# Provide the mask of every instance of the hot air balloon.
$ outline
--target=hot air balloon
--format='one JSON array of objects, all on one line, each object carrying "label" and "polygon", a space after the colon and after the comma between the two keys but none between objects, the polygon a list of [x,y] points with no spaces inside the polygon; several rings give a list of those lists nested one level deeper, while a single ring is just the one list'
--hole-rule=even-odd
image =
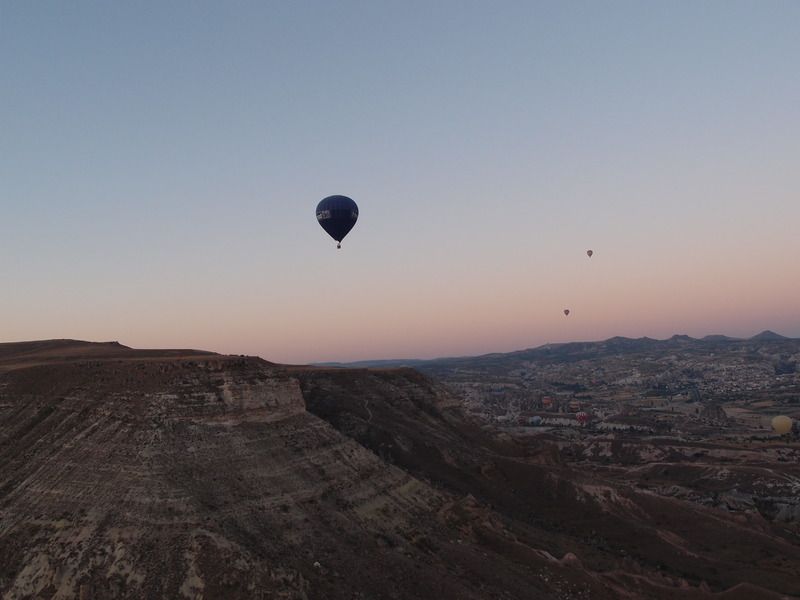
[{"label": "hot air balloon", "polygon": [[542,417],[541,417],[537,415],[532,417],[529,420],[529,424],[535,426],[540,426],[542,423]]},{"label": "hot air balloon", "polygon": [[590,249],[586,251],[587,255],[587,256],[591,258],[593,254],[593,250]]},{"label": "hot air balloon", "polygon": [[327,197],[320,201],[316,208],[316,216],[319,223],[322,227],[333,239],[337,241],[337,248],[341,248],[341,242],[354,226],[359,216],[359,211],[357,205],[351,198],[340,195],[335,195]]},{"label": "hot air balloon", "polygon": [[581,411],[576,414],[576,418],[578,422],[581,426],[585,425],[589,420],[589,416],[587,412]]},{"label": "hot air balloon", "polygon": [[563,312],[565,316],[568,316],[570,314],[570,310],[565,308]]},{"label": "hot air balloon", "polygon": [[776,433],[783,435],[789,433],[792,429],[793,421],[790,417],[782,415],[783,416],[777,416],[772,419],[771,424]]}]

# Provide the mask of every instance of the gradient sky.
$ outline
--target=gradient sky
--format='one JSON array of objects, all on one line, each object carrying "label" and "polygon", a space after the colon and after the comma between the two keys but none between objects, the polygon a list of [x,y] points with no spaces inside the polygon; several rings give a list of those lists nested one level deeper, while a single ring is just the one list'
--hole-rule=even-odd
[{"label": "gradient sky", "polygon": [[[515,350],[548,342],[600,339],[616,335],[666,337],[674,333],[750,335],[767,328],[800,337],[800,2],[371,2],[0,2],[0,341],[64,337],[117,341],[137,347],[194,347],[290,362],[454,355]],[[360,220],[338,252],[313,217],[317,201],[330,194],[348,194],[360,205]]]}]

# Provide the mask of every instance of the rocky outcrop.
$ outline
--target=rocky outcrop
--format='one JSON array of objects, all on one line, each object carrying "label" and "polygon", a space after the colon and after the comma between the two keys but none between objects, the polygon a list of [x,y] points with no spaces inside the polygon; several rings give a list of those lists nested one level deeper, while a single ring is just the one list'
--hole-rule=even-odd
[{"label": "rocky outcrop", "polygon": [[[183,352],[160,354],[90,347],[87,357],[58,345],[57,355],[28,352],[17,364],[7,351],[0,385],[0,595],[7,600],[26,598],[226,598],[342,599],[365,598],[505,598],[554,597],[550,584],[532,575],[547,561],[537,558],[523,566],[505,556],[505,546],[484,545],[475,537],[459,540],[459,526],[450,516],[459,499],[408,474],[308,412],[295,374],[258,359]],[[558,564],[548,579],[568,586],[594,586],[584,572],[557,578]],[[489,528],[477,522],[476,528],[513,545],[511,534],[498,525]]]}]

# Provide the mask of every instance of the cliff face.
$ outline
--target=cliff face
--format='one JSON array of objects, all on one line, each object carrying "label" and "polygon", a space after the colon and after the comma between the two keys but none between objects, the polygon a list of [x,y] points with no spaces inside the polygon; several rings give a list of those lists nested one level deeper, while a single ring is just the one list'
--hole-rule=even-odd
[{"label": "cliff face", "polygon": [[[562,569],[558,562],[535,554],[522,562],[503,557],[514,538],[483,508],[434,488],[381,458],[307,411],[296,375],[258,359],[187,352],[139,352],[117,347],[77,347],[66,345],[18,353],[1,348],[0,403],[0,589],[3,598],[382,598],[527,598],[535,588],[541,597],[557,597],[547,572]],[[487,546],[463,535],[464,522],[484,520],[494,542]],[[563,584],[591,588],[591,581],[579,573],[563,579]]]},{"label": "cliff face", "polygon": [[381,539],[395,538],[392,514],[430,514],[443,502],[439,495],[398,469],[385,466],[373,454],[306,412],[297,380],[261,360],[210,356],[136,356],[78,360],[7,370],[0,380],[0,590],[5,598],[156,597],[349,597],[345,582],[340,593],[324,589],[348,579],[347,555],[376,549]]},{"label": "cliff face", "polygon": [[282,367],[256,359],[187,351],[134,351],[115,344],[79,345],[64,341],[14,347],[0,344],[0,595],[4,598],[184,598],[385,599],[672,598],[678,591],[688,598],[709,598],[741,581],[748,583],[724,597],[772,598],[793,591],[800,560],[798,545],[763,521],[725,519],[721,512],[653,497],[568,468],[552,444],[523,445],[512,439],[491,437],[465,420],[447,391],[413,370],[334,370]]}]

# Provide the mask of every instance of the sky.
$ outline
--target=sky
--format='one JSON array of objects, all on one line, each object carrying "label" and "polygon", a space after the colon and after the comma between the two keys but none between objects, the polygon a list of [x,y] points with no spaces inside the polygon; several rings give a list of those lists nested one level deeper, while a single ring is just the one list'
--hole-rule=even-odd
[{"label": "sky", "polygon": [[[674,333],[752,335],[766,328],[800,338],[800,1],[617,2],[201,2],[0,1],[0,341],[59,338],[117,341],[135,347],[199,348],[289,362],[449,356],[508,351],[561,341],[605,339],[614,335],[668,337]],[[318,200],[333,194],[347,194],[359,204],[360,219],[339,250],[315,221]]]}]

